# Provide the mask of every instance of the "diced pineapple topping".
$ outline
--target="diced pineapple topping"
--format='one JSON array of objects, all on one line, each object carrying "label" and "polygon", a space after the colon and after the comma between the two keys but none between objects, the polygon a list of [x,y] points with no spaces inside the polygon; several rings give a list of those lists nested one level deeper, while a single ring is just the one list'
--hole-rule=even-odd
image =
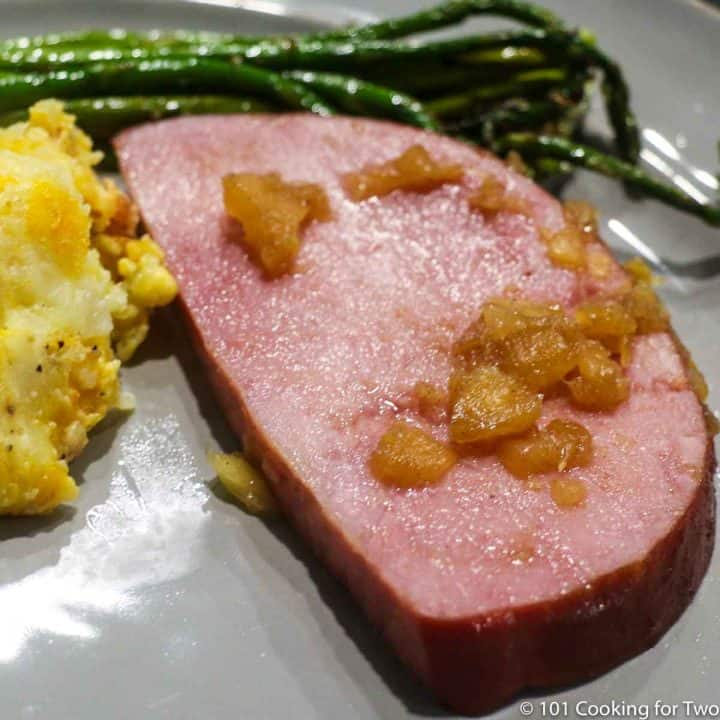
[{"label": "diced pineapple topping", "polygon": [[629,273],[635,283],[640,283],[652,286],[658,284],[658,280],[656,279],[648,265],[639,257],[635,256],[626,262],[624,265],[625,270]]},{"label": "diced pineapple topping", "polygon": [[587,496],[587,489],[584,483],[579,479],[568,477],[554,477],[551,483],[551,497],[558,507],[563,508],[572,508],[583,505]]},{"label": "diced pineapple topping", "polygon": [[637,328],[637,324],[634,318],[620,302],[613,300],[602,302],[590,302],[579,307],[575,314],[575,318],[586,337],[606,342],[618,337],[634,334]]},{"label": "diced pineapple topping", "polygon": [[592,302],[581,305],[576,311],[575,318],[585,337],[598,340],[612,353],[618,356],[621,365],[626,366],[630,359],[630,340],[637,330],[637,324],[635,320],[625,307],[619,301],[610,300],[602,302]]},{"label": "diced pineapple topping", "polygon": [[471,326],[455,347],[455,355],[462,366],[471,367],[479,363],[492,364],[512,375],[532,389],[541,391],[551,387],[564,378],[576,365],[580,335],[577,328],[557,306],[536,304],[499,298],[486,303],[481,312],[479,320]]},{"label": "diced pineapple topping", "polygon": [[566,223],[573,226],[583,235],[593,238],[597,232],[597,211],[592,205],[584,201],[569,200],[564,203],[563,211]]},{"label": "diced pineapple topping", "polygon": [[516,477],[526,478],[532,475],[555,471],[559,472],[576,467],[588,465],[592,457],[592,439],[588,431],[581,424],[564,420],[553,420],[543,429],[532,428],[529,432],[520,436],[506,439],[498,446],[497,453],[504,466]]},{"label": "diced pineapple topping", "polygon": [[479,188],[468,200],[470,207],[483,213],[490,215],[497,213],[504,207],[505,195],[505,185],[499,180],[493,176],[489,176],[483,180]]},{"label": "diced pineapple topping", "polygon": [[479,443],[521,433],[533,426],[540,415],[542,399],[514,377],[489,364],[468,372],[455,373],[450,380],[450,401],[451,405],[450,438],[458,444]]},{"label": "diced pineapple topping", "polygon": [[[452,352],[455,368],[449,378],[447,395],[429,382],[418,382],[414,390],[418,412],[432,422],[443,422],[448,415],[450,442],[462,449],[462,455],[494,451],[508,471],[520,479],[551,473],[561,473],[590,464],[594,446],[588,430],[574,421],[555,419],[540,429],[536,424],[540,417],[544,395],[565,396],[575,405],[584,410],[611,411],[628,398],[631,386],[622,368],[628,363],[633,336],[668,329],[668,314],[651,288],[651,275],[636,262],[632,274],[636,283],[624,294],[580,304],[570,316],[560,306],[499,297],[485,302],[478,317],[455,344]],[[377,478],[403,487],[438,480],[455,460],[451,451],[420,430],[398,422],[381,439],[370,465]],[[587,492],[582,482],[571,477],[552,480],[551,495],[560,507],[574,507],[583,504]],[[579,203],[565,210],[580,232],[594,233],[594,211]],[[704,390],[701,375],[695,380],[689,361],[691,380],[701,397]]]},{"label": "diced pineapple topping", "polygon": [[586,245],[596,239],[597,227],[597,218],[595,209],[584,201],[567,201],[564,205],[565,227],[553,232],[541,227],[540,236],[546,246],[547,255],[552,263],[562,268],[577,271],[589,270],[593,276],[602,277],[611,269],[609,256],[603,250],[590,252]]},{"label": "diced pineapple topping", "polygon": [[328,221],[332,215],[324,189],[316,184],[284,181],[279,174],[273,173],[262,175],[245,173],[229,174],[223,178],[223,189],[225,209],[229,216],[241,223],[243,230],[243,241],[251,258],[269,278],[276,278],[291,271],[300,249],[300,232],[311,220]]},{"label": "diced pineapple topping", "polygon": [[636,283],[625,298],[624,303],[627,310],[636,321],[638,334],[644,334],[667,331],[669,325],[669,315],[651,286],[644,283]]},{"label": "diced pineapple topping", "polygon": [[578,362],[577,366],[578,376],[566,382],[573,402],[580,407],[591,410],[610,410],[626,400],[629,395],[629,381],[624,375],[619,364],[611,358],[608,350],[600,342],[588,340],[583,345],[578,357]]},{"label": "diced pineapple topping", "polygon": [[424,431],[405,422],[395,421],[383,435],[370,459],[370,468],[376,478],[386,484],[407,488],[432,484],[440,480],[453,466],[457,459],[455,453]]},{"label": "diced pineapple topping", "polygon": [[[624,296],[582,304],[570,318],[558,307],[502,298],[489,301],[484,305],[478,318],[454,346],[457,369],[450,380],[451,439],[460,444],[504,438],[497,448],[498,455],[507,468],[518,477],[567,469],[589,463],[592,452],[592,440],[583,426],[565,421],[553,421],[540,431],[533,425],[540,413],[541,396],[533,393],[566,393],[575,405],[588,410],[610,411],[628,398],[630,386],[621,366],[629,360],[630,343],[635,334],[667,329],[667,314],[642,274],[642,279]],[[589,232],[594,228],[592,214],[581,206],[572,206],[575,221]],[[477,377],[475,387],[469,380]]]},{"label": "diced pineapple topping", "polygon": [[344,176],[343,181],[346,192],[353,201],[357,202],[373,197],[384,196],[396,190],[421,193],[429,192],[447,183],[456,183],[460,181],[464,172],[462,166],[456,164],[436,162],[422,145],[413,145],[399,156],[383,164],[370,166],[358,172],[349,173]]},{"label": "diced pineapple topping", "polygon": [[603,410],[611,409],[626,399],[629,386],[620,366],[610,355],[626,347],[619,341],[632,336],[635,326],[634,318],[616,301],[583,305],[577,310],[575,319],[567,317],[557,306],[535,304],[501,298],[487,302],[481,312],[480,319],[472,325],[456,345],[454,351],[460,368],[465,372],[472,367],[492,365],[518,381],[530,391],[561,390],[564,381],[574,402],[583,408]]},{"label": "diced pineapple topping", "polygon": [[487,217],[491,217],[501,211],[517,214],[530,215],[530,209],[528,203],[517,194],[509,192],[503,182],[492,175],[484,178],[479,188],[468,199],[468,203],[471,209],[479,211]]},{"label": "diced pineapple topping", "polygon": [[559,267],[578,271],[584,269],[587,265],[587,256],[584,240],[574,227],[567,227],[553,233],[541,229],[541,237],[546,246],[546,252],[551,262]]},{"label": "diced pineapple topping", "polygon": [[[652,288],[652,275],[640,260],[633,260],[626,266],[634,282],[630,290],[615,297],[584,302],[570,317],[559,307],[506,298],[491,299],[452,349],[455,368],[449,379],[447,394],[430,383],[419,381],[413,389],[418,413],[435,424],[449,417],[449,441],[462,449],[463,454],[493,450],[509,472],[521,479],[548,473],[561,473],[591,463],[594,441],[585,427],[573,421],[555,419],[538,429],[544,394],[565,395],[573,404],[585,410],[610,411],[629,398],[630,384],[622,368],[629,363],[632,339],[634,335],[668,330],[668,315]],[[421,430],[404,422],[395,422],[381,438],[370,459],[370,469],[380,481],[402,487],[413,487],[438,482],[457,460],[455,452]],[[436,164],[421,146],[414,146],[393,161],[344,176],[345,189],[354,201],[384,195],[398,189],[425,192],[447,182],[457,182],[463,174],[460,166]],[[589,203],[569,201],[564,206],[565,227],[555,232],[540,229],[551,263],[603,279],[612,271],[612,259],[597,244],[597,215]],[[489,175],[468,199],[469,206],[489,217],[503,211],[530,215],[528,203],[520,197],[508,192],[503,182]],[[574,477],[554,476],[549,490],[558,507],[569,508],[584,504],[587,493],[584,483]],[[700,397],[704,391],[702,382],[695,381]]]}]

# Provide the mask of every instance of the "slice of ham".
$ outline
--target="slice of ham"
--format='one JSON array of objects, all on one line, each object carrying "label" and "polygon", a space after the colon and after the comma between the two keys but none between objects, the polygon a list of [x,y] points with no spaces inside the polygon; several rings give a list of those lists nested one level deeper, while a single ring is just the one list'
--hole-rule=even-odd
[{"label": "slice of ham", "polygon": [[[568,683],[598,674],[653,645],[689,603],[708,565],[714,538],[713,453],[702,405],[690,387],[684,359],[669,333],[637,338],[630,370],[632,397],[612,413],[582,413],[560,399],[545,403],[544,416],[576,419],[591,431],[596,449],[592,465],[568,473],[587,484],[585,506],[561,510],[545,490],[533,490],[507,473],[494,456],[463,459],[438,486],[399,491],[376,482],[366,463],[379,438],[395,418],[406,418],[445,440],[446,428],[420,418],[411,390],[418,380],[445,385],[450,369],[449,348],[487,299],[515,286],[527,298],[570,306],[588,297],[624,287],[629,280],[615,262],[602,280],[552,266],[539,239],[539,228],[560,229],[564,221],[558,201],[490,155],[443,137],[379,121],[285,115],[177,119],[129,130],[115,143],[124,176],[156,241],[163,246],[181,287],[183,305],[198,349],[207,362],[209,378],[232,425],[261,463],[283,508],[325,562],[340,576],[401,656],[447,705],[461,712],[480,713],[500,705],[522,689]],[[249,260],[240,242],[241,230],[224,216],[221,178],[229,172],[280,173],[285,180],[320,183],[328,193],[334,220],[310,225],[305,231],[296,273],[269,282]],[[418,142],[436,159],[464,164],[465,180],[423,195],[401,192],[355,204],[342,192],[342,174],[394,158]],[[467,198],[489,172],[530,203],[531,217],[501,212],[490,220],[467,208]]]}]

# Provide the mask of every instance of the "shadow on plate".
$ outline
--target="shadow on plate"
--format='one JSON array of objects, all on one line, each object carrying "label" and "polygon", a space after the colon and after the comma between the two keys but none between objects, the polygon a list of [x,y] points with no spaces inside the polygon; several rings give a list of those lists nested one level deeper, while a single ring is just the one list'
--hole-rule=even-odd
[{"label": "shadow on plate", "polygon": [[187,338],[181,334],[179,312],[177,301],[168,307],[163,307],[153,311],[148,336],[133,356],[124,366],[134,367],[153,360],[165,359],[174,355],[178,355],[179,350],[183,355],[191,352],[188,346]]},{"label": "shadow on plate", "polygon": [[[362,654],[365,659],[390,692],[403,703],[409,712],[417,716],[432,718],[448,718],[456,716],[439,705],[424,686],[399,659],[378,630],[372,625],[347,589],[335,578],[315,556],[310,548],[299,536],[290,524],[278,518],[262,520],[265,526],[291,553],[295,559],[303,565],[316,588],[320,597],[338,624]],[[366,680],[359,674],[355,665],[339,652],[334,656],[359,688],[364,688]],[[381,698],[369,692],[365,695],[375,708],[378,717],[387,717],[388,708]],[[317,614],[314,603],[308,603],[308,607],[315,615],[315,621],[325,635],[326,618]],[[262,556],[264,547],[257,543],[257,550]],[[329,642],[332,649],[335,643]]]},{"label": "shadow on plate", "polygon": [[[399,660],[390,646],[377,629],[372,625],[347,589],[319,562],[307,544],[303,542],[291,525],[282,519],[261,519],[263,524],[291,553],[305,568],[319,595],[337,622],[381,680],[413,717],[447,719],[461,717],[441,706],[417,677]],[[654,647],[598,677],[554,688],[534,688],[525,690],[496,711],[504,718],[514,717],[518,714],[517,703],[527,699],[536,704],[542,700],[564,699],[575,702],[580,699],[599,704],[607,702],[609,697],[618,696],[629,700],[640,696],[654,670],[662,664],[670,649],[674,638],[682,630],[685,614],[662,636]],[[336,652],[335,657],[358,687],[364,689],[367,681],[348,658]],[[388,705],[369,691],[366,696],[374,707],[378,718],[388,717]],[[307,604],[317,624],[326,636],[327,619],[312,602]],[[266,563],[273,563],[271,555],[261,543],[255,542],[255,549]],[[630,663],[637,666],[634,672],[627,670]],[[336,646],[329,636],[328,646],[332,649]]]},{"label": "shadow on plate", "polygon": [[53,532],[56,528],[73,519],[77,512],[77,508],[70,506],[61,506],[49,515],[9,517],[3,518],[0,528],[0,542],[21,537],[33,537],[40,534]]},{"label": "shadow on plate", "polygon": [[129,417],[129,413],[113,410],[90,432],[88,445],[79,456],[70,466],[71,473],[76,482],[80,486],[84,485],[87,469],[95,462],[108,456],[111,448],[114,444],[119,431]]}]

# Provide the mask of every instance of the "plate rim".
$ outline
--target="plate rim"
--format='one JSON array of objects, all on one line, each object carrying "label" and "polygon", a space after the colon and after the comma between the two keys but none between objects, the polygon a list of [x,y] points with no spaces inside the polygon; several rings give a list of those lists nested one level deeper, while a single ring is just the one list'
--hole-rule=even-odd
[{"label": "plate rim", "polygon": [[[358,24],[378,21],[378,15],[345,5],[335,5],[324,2],[298,3],[281,0],[143,0],[144,4],[159,6],[175,4],[182,4],[203,7],[225,9],[229,11],[237,10],[261,16],[285,18],[314,25],[332,27],[347,24]],[[35,4],[29,0],[0,0],[0,8],[4,5],[19,5],[28,13],[39,10],[41,6],[46,5],[49,0],[35,0]],[[79,0],[53,0],[59,5],[72,5]],[[120,4],[123,0],[112,0],[113,4]],[[33,3],[39,7],[33,8]]]}]

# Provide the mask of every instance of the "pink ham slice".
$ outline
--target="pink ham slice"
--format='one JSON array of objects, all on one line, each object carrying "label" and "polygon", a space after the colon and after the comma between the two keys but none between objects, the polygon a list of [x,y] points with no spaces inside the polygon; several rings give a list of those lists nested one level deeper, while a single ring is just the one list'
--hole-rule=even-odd
[{"label": "pink ham slice", "polygon": [[[537,228],[562,226],[561,207],[553,198],[493,157],[446,138],[389,123],[351,119],[290,115],[189,118],[138,127],[119,136],[117,149],[123,173],[154,238],[163,246],[182,289],[182,302],[217,395],[236,431],[259,458],[285,511],[332,569],[342,578],[402,657],[452,709],[469,713],[488,711],[526,687],[550,686],[590,677],[651,646],[686,607],[702,579],[712,551],[714,503],[710,480],[714,459],[701,403],[690,389],[686,365],[673,337],[663,334],[639,338],[630,370],[632,397],[613,413],[583,413],[558,400],[546,404],[545,417],[573,417],[591,430],[596,449],[592,466],[570,472],[589,487],[586,505],[571,510],[555,506],[548,491],[532,491],[508,474],[493,457],[464,459],[439,486],[403,491],[382,486],[368,473],[367,460],[380,435],[396,417],[409,418],[443,439],[443,426],[430,426],[418,414],[410,392],[418,380],[445,384],[449,371],[448,349],[486,299],[516,285],[526,297],[572,305],[591,295],[620,287],[628,281],[616,263],[602,281],[560,269],[548,263]],[[323,184],[331,201],[334,220],[308,226],[295,275],[265,281],[237,241],[241,231],[224,217],[220,178],[229,172],[280,173],[286,179]],[[341,188],[341,174],[392,158],[419,142],[437,159],[462,163],[467,170],[463,184],[445,186],[425,195],[400,192],[360,203],[349,202]],[[466,197],[491,172],[530,203],[532,218],[500,212],[492,221],[467,208]]]}]

